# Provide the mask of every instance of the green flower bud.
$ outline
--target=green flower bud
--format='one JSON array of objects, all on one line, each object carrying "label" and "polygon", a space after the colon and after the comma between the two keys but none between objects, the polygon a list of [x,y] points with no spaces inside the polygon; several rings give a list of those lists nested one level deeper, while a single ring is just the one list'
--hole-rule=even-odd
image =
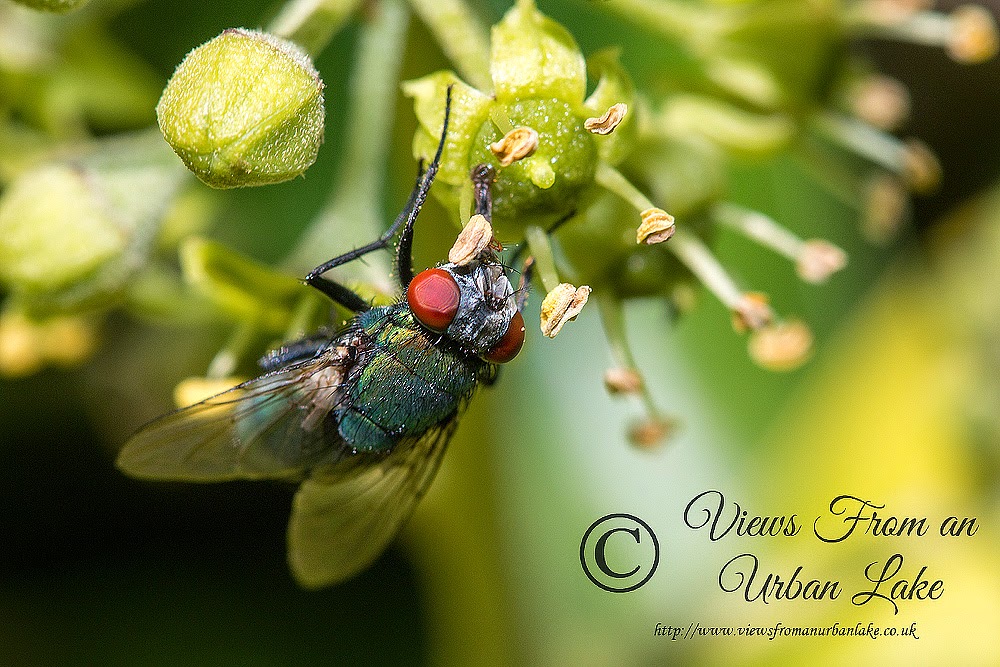
[{"label": "green flower bud", "polygon": [[122,252],[127,244],[127,238],[100,201],[82,170],[68,164],[55,164],[34,170],[15,181],[0,203],[0,274],[6,282],[31,291],[58,290],[79,281],[109,259]]},{"label": "green flower bud", "polygon": [[0,198],[0,279],[36,310],[63,310],[80,308],[114,296],[141,265],[155,237],[158,221],[185,176],[154,133],[103,143],[98,151],[75,161],[44,165],[18,177]]},{"label": "green flower bud", "polygon": [[584,59],[573,37],[564,27],[541,14],[531,3],[517,3],[491,31],[491,75],[497,98],[504,101],[533,97],[553,97],[573,101],[583,100],[586,86],[586,71]]},{"label": "green flower bud", "polygon": [[265,33],[240,29],[230,29],[189,53],[169,81],[157,106],[157,116],[163,136],[188,167],[206,184],[218,188],[253,186],[285,181],[300,175],[314,162],[323,139],[324,120],[323,83],[306,53],[293,43]]},{"label": "green flower bud", "polygon": [[540,220],[552,222],[573,209],[583,189],[592,185],[597,161],[597,150],[592,135],[583,128],[583,119],[574,114],[569,104],[557,99],[523,99],[501,107],[514,127],[530,127],[538,132],[539,145],[531,156],[503,168],[489,147],[504,135],[492,122],[484,122],[472,143],[469,164],[491,163],[498,173],[493,190],[493,219],[503,235],[511,231],[509,222],[516,221],[520,224]]},{"label": "green flower bud", "polygon": [[87,0],[13,0],[17,3],[27,7],[41,11],[59,14],[70,12],[83,6],[89,1]]},{"label": "green flower bud", "polygon": [[[519,2],[492,30],[491,75],[495,93],[481,92],[462,82],[451,72],[440,72],[404,84],[404,92],[413,98],[419,127],[414,139],[414,155],[427,161],[436,148],[442,122],[447,86],[452,85],[451,121],[434,193],[460,219],[467,219],[471,193],[470,170],[480,163],[491,163],[497,172],[494,194],[493,223],[499,238],[520,239],[528,225],[546,226],[580,207],[582,196],[592,188],[598,161],[617,163],[626,156],[634,144],[636,123],[627,110],[632,101],[632,86],[613,51],[598,52],[591,62],[591,69],[601,78],[593,94],[586,100],[586,64],[572,36],[563,27],[539,13],[531,2]],[[511,162],[500,141],[515,129],[538,139],[537,145]],[[620,118],[597,129],[587,129],[612,108]]]}]

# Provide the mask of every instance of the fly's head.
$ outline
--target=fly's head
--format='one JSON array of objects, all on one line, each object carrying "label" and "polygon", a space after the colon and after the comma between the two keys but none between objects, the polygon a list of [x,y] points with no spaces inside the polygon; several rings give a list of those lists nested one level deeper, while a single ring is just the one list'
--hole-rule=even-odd
[{"label": "fly's head", "polygon": [[517,308],[514,290],[501,263],[491,249],[487,248],[474,259],[460,265],[451,262],[424,271],[415,276],[407,288],[407,301],[414,316],[424,327],[442,334],[490,363],[506,363],[516,356],[524,341],[524,320]]}]

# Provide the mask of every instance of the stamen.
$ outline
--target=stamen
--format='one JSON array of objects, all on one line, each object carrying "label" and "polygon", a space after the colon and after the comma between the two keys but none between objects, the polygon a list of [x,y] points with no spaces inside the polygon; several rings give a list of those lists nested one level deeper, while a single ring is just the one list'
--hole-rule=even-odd
[{"label": "stamen", "polygon": [[606,370],[604,376],[604,383],[607,391],[611,394],[638,394],[643,390],[644,384],[641,376],[637,370],[633,368],[623,367],[614,367]]},{"label": "stamen", "polygon": [[597,118],[589,118],[584,121],[584,128],[589,132],[600,135],[609,135],[622,122],[628,110],[627,104],[621,103],[616,103],[611,106],[603,115]]},{"label": "stamen", "polygon": [[846,265],[847,257],[843,250],[829,242],[821,239],[803,240],[764,214],[724,202],[715,206],[712,211],[713,218],[795,262],[798,276],[809,283],[820,283],[825,281],[834,273]]},{"label": "stamen", "polygon": [[972,5],[964,5],[955,9],[952,14],[952,27],[946,49],[949,55],[958,62],[971,64],[984,62],[992,58],[997,52],[1000,45],[995,21],[991,13],[983,7]]},{"label": "stamen", "polygon": [[774,319],[774,311],[770,308],[768,295],[758,292],[749,292],[742,295],[738,302],[732,308],[732,322],[734,330],[741,334],[750,331],[758,331],[771,324]]},{"label": "stamen", "polygon": [[865,122],[881,130],[890,131],[897,129],[909,117],[911,106],[910,95],[905,86],[897,80],[887,76],[875,74],[863,78],[850,85],[847,94],[847,103],[852,113]]},{"label": "stamen", "polygon": [[[597,296],[597,301],[605,334],[616,367],[609,369],[605,374],[605,383],[609,393],[637,397],[641,400],[646,416],[644,421],[633,430],[632,443],[646,448],[655,445],[672,430],[673,421],[661,417],[651,394],[639,371],[627,339],[622,302],[614,296],[602,290]],[[663,428],[652,428],[648,425],[659,425]]]},{"label": "stamen", "polygon": [[909,214],[910,208],[910,201],[903,185],[898,178],[888,174],[881,174],[874,177],[865,188],[862,231],[869,240],[876,243],[886,243],[896,236]]},{"label": "stamen", "polygon": [[936,187],[940,179],[940,166],[930,149],[919,140],[911,139],[904,142],[859,120],[831,112],[822,112],[814,115],[814,126],[830,140],[904,178],[912,191],[927,193]]},{"label": "stamen", "polygon": [[943,47],[951,58],[959,62],[969,64],[981,63],[993,57],[1000,46],[996,23],[991,13],[982,7],[971,5],[964,5],[955,9],[950,15],[934,11],[914,11],[903,6],[881,0],[860,3],[850,17],[851,27],[862,36],[870,34],[923,45]]},{"label": "stamen", "polygon": [[904,154],[904,161],[906,178],[912,189],[916,192],[924,194],[931,192],[936,189],[940,182],[942,174],[942,168],[937,158],[928,146],[917,138],[910,138],[905,141],[906,150]]},{"label": "stamen", "polygon": [[478,257],[493,242],[493,231],[490,224],[483,215],[475,214],[468,222],[458,236],[455,243],[448,253],[448,261],[458,266],[464,266]]},{"label": "stamen", "polygon": [[629,430],[628,436],[631,443],[641,449],[651,449],[662,443],[666,439],[676,430],[677,426],[675,420],[650,418],[634,424]]},{"label": "stamen", "polygon": [[541,330],[544,335],[550,338],[554,338],[566,323],[575,319],[579,314],[588,301],[591,291],[590,287],[585,285],[578,288],[568,283],[561,283],[547,294],[542,303],[541,310]]},{"label": "stamen", "polygon": [[815,284],[824,282],[834,273],[844,268],[847,262],[847,255],[841,248],[823,239],[812,239],[803,242],[800,253],[796,261],[796,269],[799,276],[804,281]]},{"label": "stamen", "polygon": [[489,145],[490,150],[497,158],[501,167],[506,167],[517,161],[532,155],[539,146],[539,136],[536,130],[529,127],[518,127],[506,133],[500,140]]},{"label": "stamen", "polygon": [[728,308],[732,310],[736,308],[744,296],[742,291],[707,247],[697,236],[689,231],[678,230],[671,241],[667,246],[690,271]]},{"label": "stamen", "polygon": [[799,367],[810,358],[812,350],[813,336],[808,327],[799,320],[790,320],[769,325],[754,332],[748,342],[748,351],[752,360],[761,367],[774,371],[790,371]]},{"label": "stamen", "polygon": [[670,239],[675,233],[674,218],[662,209],[657,207],[623,175],[611,166],[603,162],[599,162],[595,176],[596,182],[606,189],[627,201],[640,213],[641,223],[637,229],[636,238],[636,243],[656,244]]},{"label": "stamen", "polygon": [[672,237],[676,230],[673,217],[658,207],[653,207],[642,211],[640,215],[642,221],[636,232],[636,244],[654,245],[668,240]]}]

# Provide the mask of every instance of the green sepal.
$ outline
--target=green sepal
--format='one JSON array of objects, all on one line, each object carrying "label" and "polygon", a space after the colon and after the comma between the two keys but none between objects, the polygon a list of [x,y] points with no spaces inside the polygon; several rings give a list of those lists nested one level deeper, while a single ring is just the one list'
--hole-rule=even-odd
[{"label": "green sepal", "polygon": [[233,250],[218,242],[198,237],[189,237],[180,245],[179,253],[184,280],[229,316],[238,321],[251,321],[269,332],[282,332],[288,325],[303,298],[320,298],[313,288],[309,287],[297,279],[275,271],[269,267]]},{"label": "green sepal", "polygon": [[583,56],[573,37],[564,27],[540,13],[532,2],[521,1],[505,15],[501,21],[492,28],[491,53],[491,75],[497,101],[512,102],[519,98],[558,98],[573,103],[583,100],[586,90],[586,68]]},{"label": "green sepal", "polygon": [[414,157],[424,160],[425,166],[430,162],[438,146],[443,120],[448,86],[452,86],[451,109],[448,133],[442,155],[437,181],[453,185],[463,185],[469,182],[469,155],[481,125],[488,121],[490,108],[494,101],[487,95],[461,81],[452,71],[439,71],[418,79],[404,82],[402,86],[404,94],[414,99],[414,107],[418,125],[413,144]]},{"label": "green sepal", "polygon": [[655,121],[661,131],[670,137],[681,138],[691,135],[705,137],[737,156],[752,158],[768,157],[786,148],[796,135],[797,126],[790,116],[779,113],[764,114],[746,110],[717,99],[693,95],[678,95],[667,100],[661,113]]}]

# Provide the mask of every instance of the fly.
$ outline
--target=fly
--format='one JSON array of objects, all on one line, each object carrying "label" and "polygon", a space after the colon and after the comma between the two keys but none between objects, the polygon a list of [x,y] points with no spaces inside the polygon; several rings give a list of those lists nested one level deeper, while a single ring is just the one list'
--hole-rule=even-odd
[{"label": "fly", "polygon": [[[450,116],[450,89],[440,141],[430,166],[419,174],[405,208],[382,238],[317,266],[304,281],[356,314],[342,329],[333,335],[316,334],[286,345],[261,359],[264,374],[213,397],[161,417],[147,425],[124,445],[117,465],[130,476],[203,482],[242,479],[279,479],[299,482],[288,527],[288,558],[292,572],[302,585],[314,588],[337,583],[363,570],[386,548],[430,485],[460,414],[478,385],[494,381],[498,365],[515,357],[524,341],[524,324],[514,290],[492,245],[461,265],[448,262],[413,275],[411,252],[414,224],[438,170]],[[401,228],[394,265],[404,296],[390,306],[372,307],[353,291],[324,276],[327,271],[387,246]],[[472,172],[477,213],[490,220],[492,169],[479,167]]]}]

